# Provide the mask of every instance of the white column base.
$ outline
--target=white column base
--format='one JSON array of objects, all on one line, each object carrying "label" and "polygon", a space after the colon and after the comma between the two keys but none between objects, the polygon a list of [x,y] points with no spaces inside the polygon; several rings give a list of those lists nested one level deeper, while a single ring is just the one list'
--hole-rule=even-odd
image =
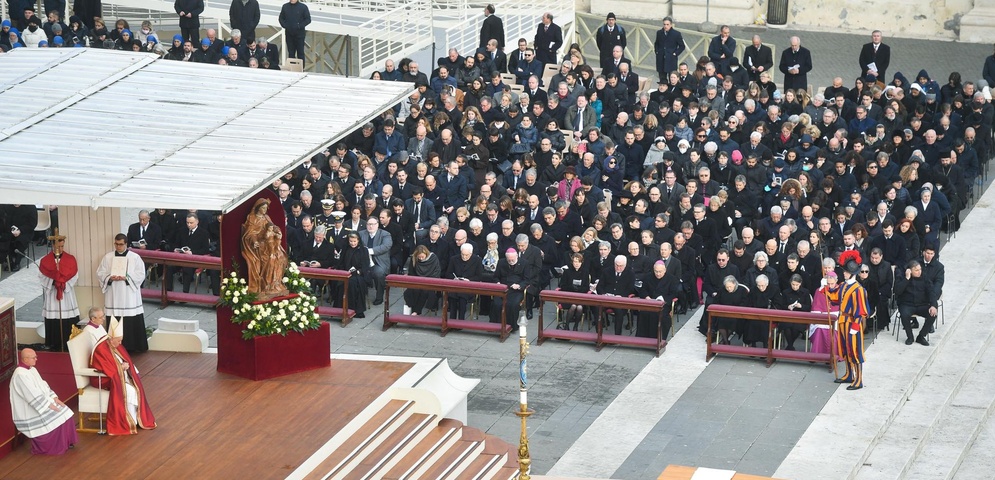
[{"label": "white column base", "polygon": [[961,42],[978,43],[991,43],[995,42],[995,31],[992,27],[995,23],[995,0],[976,0],[974,8],[960,18],[960,24],[959,39]]},{"label": "white column base", "polygon": [[[591,0],[590,10],[592,14],[601,15],[606,15],[610,12],[614,13],[620,18],[645,19],[653,19],[659,21],[664,17],[671,15],[672,7],[672,0]],[[622,25],[625,26],[623,21]]]},{"label": "white column base", "polygon": [[164,331],[157,328],[148,340],[149,350],[156,351],[184,352],[195,353],[203,353],[208,349],[209,339],[205,331],[201,329],[191,332],[182,332]]},{"label": "white column base", "polygon": [[709,0],[710,7],[706,10],[706,2],[701,0],[673,0],[672,8],[673,16],[678,25],[684,25],[701,23],[706,21],[706,11],[708,15],[708,20],[718,25],[726,24],[733,25],[749,25],[754,23],[758,11],[755,10],[755,2],[747,0]]}]

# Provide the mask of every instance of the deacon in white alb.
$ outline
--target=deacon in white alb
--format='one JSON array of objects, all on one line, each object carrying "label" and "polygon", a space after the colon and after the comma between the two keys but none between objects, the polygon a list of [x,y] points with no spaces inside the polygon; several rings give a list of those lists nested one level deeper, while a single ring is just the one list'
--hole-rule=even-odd
[{"label": "deacon in white alb", "polygon": [[141,286],[145,279],[146,274],[144,262],[140,256],[128,249],[127,236],[123,234],[117,234],[114,241],[114,250],[105,255],[101,261],[96,273],[101,288],[104,293],[104,311],[106,315],[126,319],[123,344],[128,352],[133,353],[145,352],[149,349],[145,328],[143,303],[141,293]]}]

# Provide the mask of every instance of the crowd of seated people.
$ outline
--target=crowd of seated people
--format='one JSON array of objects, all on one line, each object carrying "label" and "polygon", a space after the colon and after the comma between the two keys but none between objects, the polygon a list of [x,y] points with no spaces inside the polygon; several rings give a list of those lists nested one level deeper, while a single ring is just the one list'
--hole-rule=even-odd
[{"label": "crowd of seated people", "polygon": [[[841,76],[816,94],[807,88],[775,83],[768,72],[757,73],[752,58],[702,58],[696,64],[676,63],[655,87],[640,92],[623,45],[613,45],[596,66],[587,62],[576,44],[552,60],[537,41],[556,24],[544,14],[534,39],[518,38],[516,51],[503,52],[504,39],[484,39],[473,53],[449,49],[431,70],[410,59],[387,59],[374,80],[411,83],[410,96],[273,183],[287,216],[290,258],[345,269],[346,258],[382,302],[384,275],[394,272],[508,284],[507,322],[514,326],[520,306],[530,318],[541,289],[665,299],[676,298],[679,313],[715,302],[806,312],[825,285],[824,261],[855,254],[878,328],[888,325],[895,304],[910,338],[918,316],[930,317],[942,292],[941,231],[955,231],[992,152],[993,104],[986,83],[965,81],[954,71],[942,88],[924,69],[911,79],[896,71],[890,81],[866,71],[848,88]],[[767,342],[752,325],[723,320],[723,341]],[[615,333],[626,327],[641,335],[655,335],[654,329],[640,327],[637,314],[611,317]],[[204,47],[215,59],[222,43],[244,58],[238,36],[223,43],[208,32]],[[575,328],[585,311],[566,304],[557,328]],[[169,239],[179,220],[162,211],[150,215]],[[434,307],[436,300],[410,296],[406,304],[414,314]],[[559,64],[557,73],[544,83],[543,64]],[[464,316],[469,298],[456,298],[456,318]],[[787,330],[789,348],[801,332]],[[749,56],[764,47],[757,36]],[[491,321],[501,305],[493,302]],[[739,71],[750,64],[751,76]]]}]

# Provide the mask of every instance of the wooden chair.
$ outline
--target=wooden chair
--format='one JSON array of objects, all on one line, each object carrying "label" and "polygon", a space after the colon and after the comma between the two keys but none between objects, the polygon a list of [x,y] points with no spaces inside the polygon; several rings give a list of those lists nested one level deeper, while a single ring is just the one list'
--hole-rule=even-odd
[{"label": "wooden chair", "polygon": [[[97,377],[99,382],[107,377],[89,366],[89,361],[91,357],[91,347],[89,337],[73,326],[73,332],[68,342],[68,346],[78,390],[78,424],[77,431],[84,432],[95,432],[101,434],[105,434],[104,417],[107,411],[110,392],[94,387],[90,383],[90,377]],[[98,429],[85,428],[85,414],[98,414]]]}]

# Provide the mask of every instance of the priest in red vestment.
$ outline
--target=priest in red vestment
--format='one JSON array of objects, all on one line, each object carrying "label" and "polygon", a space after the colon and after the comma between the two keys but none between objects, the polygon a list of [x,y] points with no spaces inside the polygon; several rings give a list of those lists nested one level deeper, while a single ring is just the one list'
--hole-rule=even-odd
[{"label": "priest in red vestment", "polygon": [[143,386],[137,370],[125,348],[121,344],[123,330],[116,318],[112,318],[109,333],[98,341],[91,356],[90,366],[108,376],[102,381],[109,385],[110,394],[107,415],[107,431],[109,435],[123,435],[136,434],[138,428],[153,429],[157,426],[152,412],[147,402]]}]

